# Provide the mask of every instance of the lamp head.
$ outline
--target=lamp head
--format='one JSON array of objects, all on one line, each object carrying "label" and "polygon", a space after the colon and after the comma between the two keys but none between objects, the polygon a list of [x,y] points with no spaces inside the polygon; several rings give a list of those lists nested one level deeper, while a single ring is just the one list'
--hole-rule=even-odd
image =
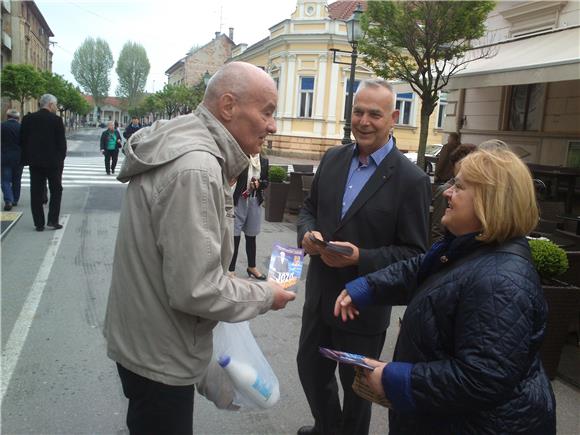
[{"label": "lamp head", "polygon": [[360,23],[360,19],[363,12],[360,2],[356,8],[353,12],[352,16],[346,21],[347,33],[347,37],[349,44],[353,45],[358,43],[362,37],[362,31]]}]

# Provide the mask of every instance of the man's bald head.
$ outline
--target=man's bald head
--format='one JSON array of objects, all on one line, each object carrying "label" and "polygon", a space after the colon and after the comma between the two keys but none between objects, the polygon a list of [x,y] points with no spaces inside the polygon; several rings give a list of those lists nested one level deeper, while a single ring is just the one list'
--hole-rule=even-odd
[{"label": "man's bald head", "polygon": [[232,62],[225,65],[216,72],[211,78],[206,89],[203,101],[204,105],[213,112],[219,100],[223,95],[229,93],[242,100],[253,99],[255,91],[264,87],[269,86],[275,88],[275,83],[271,77],[264,71],[254,65],[244,62]]},{"label": "man's bald head", "polygon": [[244,152],[249,155],[258,154],[266,137],[276,132],[276,123],[274,118],[277,102],[277,91],[275,82],[265,71],[251,64],[242,62],[232,62],[224,66],[213,75],[208,84],[204,97],[203,104],[224,126],[236,140]]}]

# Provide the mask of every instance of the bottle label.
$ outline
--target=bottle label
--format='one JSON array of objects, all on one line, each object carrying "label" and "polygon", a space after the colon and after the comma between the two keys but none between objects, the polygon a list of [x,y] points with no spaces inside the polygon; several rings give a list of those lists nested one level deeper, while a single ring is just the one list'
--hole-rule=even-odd
[{"label": "bottle label", "polygon": [[258,376],[255,382],[252,386],[255,390],[259,392],[261,396],[262,396],[267,400],[269,399],[272,393],[272,388],[259,377]]}]

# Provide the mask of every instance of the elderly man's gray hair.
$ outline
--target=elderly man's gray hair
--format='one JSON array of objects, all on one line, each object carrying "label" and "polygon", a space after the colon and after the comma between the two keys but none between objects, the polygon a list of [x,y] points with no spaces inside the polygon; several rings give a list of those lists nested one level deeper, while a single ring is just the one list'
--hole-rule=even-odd
[{"label": "elderly man's gray hair", "polygon": [[57,104],[57,99],[54,95],[50,94],[45,94],[40,97],[39,104],[40,108],[44,108],[48,107],[51,104]]},{"label": "elderly man's gray hair", "polygon": [[8,109],[6,113],[7,118],[15,119],[19,119],[20,118],[20,114],[17,110],[13,109]]}]

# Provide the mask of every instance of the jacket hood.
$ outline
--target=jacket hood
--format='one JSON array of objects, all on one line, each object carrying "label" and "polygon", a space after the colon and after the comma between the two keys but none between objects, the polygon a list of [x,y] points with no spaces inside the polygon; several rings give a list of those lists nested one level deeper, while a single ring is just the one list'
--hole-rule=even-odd
[{"label": "jacket hood", "polygon": [[215,156],[219,163],[227,180],[235,179],[249,164],[249,159],[244,153],[238,143],[229,132],[211,113],[206,107],[200,104],[194,113],[182,116],[169,120],[158,120],[149,127],[143,128],[134,133],[124,146],[125,159],[117,179],[122,182],[128,182],[133,177],[166,164],[189,152],[196,151],[205,151]]}]

